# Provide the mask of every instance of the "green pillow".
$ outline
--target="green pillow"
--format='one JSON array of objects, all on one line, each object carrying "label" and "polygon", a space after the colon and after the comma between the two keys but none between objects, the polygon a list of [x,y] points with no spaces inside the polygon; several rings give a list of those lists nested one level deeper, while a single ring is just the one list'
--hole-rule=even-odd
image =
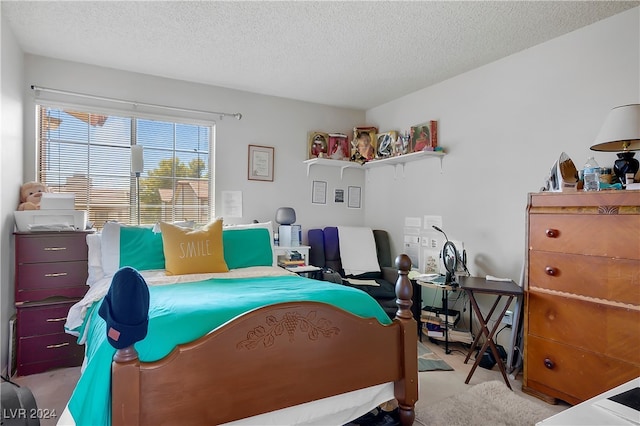
[{"label": "green pillow", "polygon": [[138,270],[165,269],[165,259],[163,249],[162,233],[153,233],[153,228],[149,227],[121,226],[120,231],[120,267],[129,266]]},{"label": "green pillow", "polygon": [[241,268],[255,266],[273,266],[273,254],[271,248],[271,235],[267,228],[251,228],[249,229],[223,229],[223,244],[225,261],[229,269]]}]

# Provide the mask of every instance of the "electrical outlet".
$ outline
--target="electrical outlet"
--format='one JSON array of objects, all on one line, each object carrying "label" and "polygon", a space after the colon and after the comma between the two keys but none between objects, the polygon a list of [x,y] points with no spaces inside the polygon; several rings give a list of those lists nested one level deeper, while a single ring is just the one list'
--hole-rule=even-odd
[{"label": "electrical outlet", "polygon": [[505,313],[504,317],[503,317],[501,322],[506,325],[511,326],[513,325],[513,312],[509,310],[508,309]]}]

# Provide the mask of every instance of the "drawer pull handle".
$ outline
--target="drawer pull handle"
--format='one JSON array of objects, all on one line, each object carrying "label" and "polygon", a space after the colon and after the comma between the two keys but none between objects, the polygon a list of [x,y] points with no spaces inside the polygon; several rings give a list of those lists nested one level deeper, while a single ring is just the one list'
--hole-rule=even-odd
[{"label": "drawer pull handle", "polygon": [[67,274],[66,272],[63,272],[59,273],[49,273],[45,274],[45,277],[55,277],[66,276]]},{"label": "drawer pull handle", "polygon": [[547,266],[545,269],[546,274],[551,276],[555,276],[556,275],[558,271],[557,269],[553,267]]},{"label": "drawer pull handle", "polygon": [[60,251],[65,250],[68,248],[64,247],[46,247],[45,246],[44,251]]},{"label": "drawer pull handle", "polygon": [[552,362],[549,358],[545,358],[544,360],[544,364],[546,368],[551,369],[553,369],[555,365],[553,361]]},{"label": "drawer pull handle", "polygon": [[70,345],[69,344],[69,342],[64,342],[64,343],[49,345],[45,347],[48,349],[53,349],[62,347]]},{"label": "drawer pull handle", "polygon": [[63,317],[59,318],[50,318],[45,321],[47,322],[59,322],[64,321],[68,318],[66,317]]},{"label": "drawer pull handle", "polygon": [[551,238],[555,238],[559,235],[559,231],[555,229],[546,229],[545,233],[547,237]]}]

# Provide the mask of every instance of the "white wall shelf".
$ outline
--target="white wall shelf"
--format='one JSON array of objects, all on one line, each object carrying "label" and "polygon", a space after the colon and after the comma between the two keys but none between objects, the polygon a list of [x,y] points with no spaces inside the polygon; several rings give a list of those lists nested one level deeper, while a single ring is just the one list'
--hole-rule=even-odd
[{"label": "white wall shelf", "polygon": [[316,158],[303,161],[307,166],[307,176],[309,176],[311,165],[320,165],[340,168],[340,177],[342,180],[343,174],[345,169],[351,168],[363,170],[367,170],[372,168],[386,166],[401,166],[404,174],[404,165],[409,162],[415,161],[431,157],[435,157],[440,159],[440,165],[442,170],[442,159],[446,154],[441,151],[421,151],[394,157],[374,160],[361,165],[355,162],[339,160],[335,160],[324,158]]}]

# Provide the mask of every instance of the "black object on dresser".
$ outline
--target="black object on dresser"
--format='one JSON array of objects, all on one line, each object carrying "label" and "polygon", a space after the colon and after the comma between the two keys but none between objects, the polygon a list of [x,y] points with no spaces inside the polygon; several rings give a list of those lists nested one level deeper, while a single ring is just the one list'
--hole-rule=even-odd
[{"label": "black object on dresser", "polygon": [[26,375],[38,373],[54,368],[77,366],[81,364],[84,356],[84,348],[76,343],[76,337],[65,333],[64,326],[69,308],[87,292],[86,282],[88,274],[88,250],[86,242],[87,232],[77,231],[75,232],[59,232],[15,233],[15,305],[17,312],[16,334],[17,358],[17,375]]}]

